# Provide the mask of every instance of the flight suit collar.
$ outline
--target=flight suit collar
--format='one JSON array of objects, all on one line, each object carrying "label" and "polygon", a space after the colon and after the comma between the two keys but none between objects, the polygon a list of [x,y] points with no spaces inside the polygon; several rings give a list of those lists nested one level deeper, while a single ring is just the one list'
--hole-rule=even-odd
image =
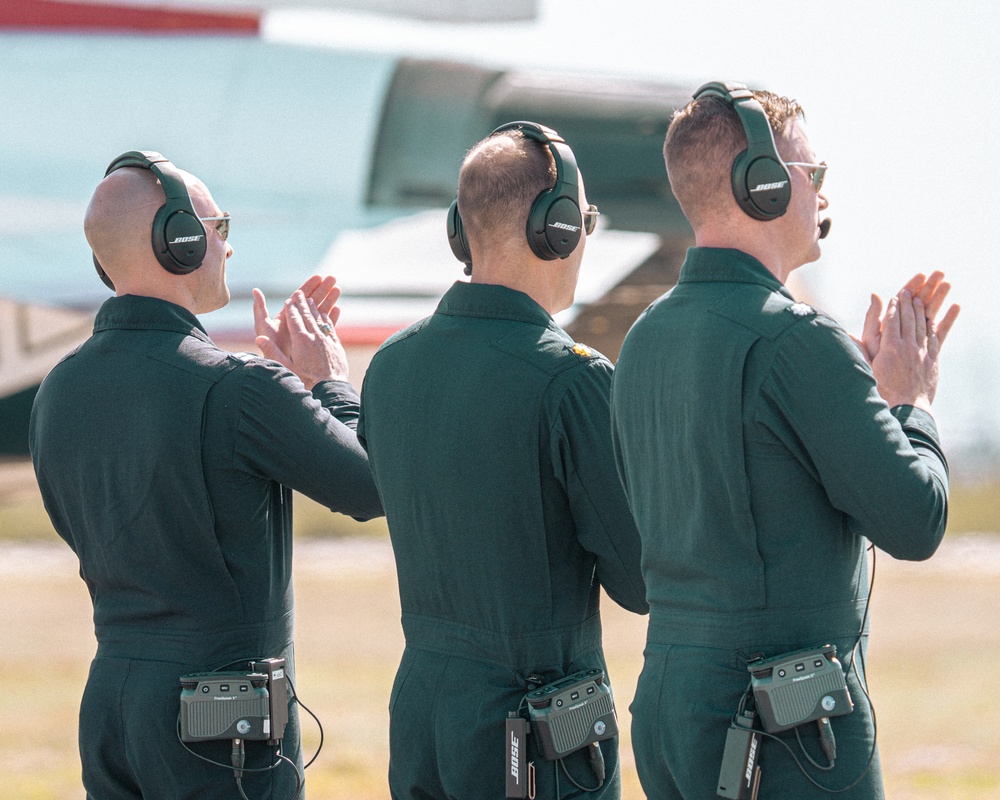
[{"label": "flight suit collar", "polygon": [[690,282],[729,282],[758,284],[794,300],[787,288],[756,258],[738,249],[693,247],[688,249],[685,261],[680,272],[679,283]]},{"label": "flight suit collar", "polygon": [[436,313],[454,316],[463,316],[516,321],[547,327],[553,322],[547,311],[526,294],[505,286],[457,281],[445,294],[439,304]]},{"label": "flight suit collar", "polygon": [[109,298],[100,308],[95,319],[94,333],[115,329],[172,331],[196,337],[208,342],[212,341],[194,314],[182,307],[161,299],[142,296],[124,295]]}]

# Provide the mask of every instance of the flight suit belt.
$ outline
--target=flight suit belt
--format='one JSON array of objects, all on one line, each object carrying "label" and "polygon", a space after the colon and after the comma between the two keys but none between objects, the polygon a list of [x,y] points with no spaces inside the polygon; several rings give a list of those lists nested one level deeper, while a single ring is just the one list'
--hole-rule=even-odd
[{"label": "flight suit belt", "polygon": [[768,609],[736,612],[712,612],[673,608],[656,604],[652,604],[648,626],[647,641],[658,644],[741,649],[742,648],[807,642],[824,643],[830,640],[856,637],[860,629],[866,600],[862,598],[848,603],[815,608]]},{"label": "flight suit belt", "polygon": [[601,646],[601,626],[599,613],[575,625],[514,634],[482,629],[450,621],[413,614],[403,613],[402,624],[407,646],[452,656],[493,664],[501,663],[518,670],[531,670],[550,665],[561,665]]},{"label": "flight suit belt", "polygon": [[98,642],[97,657],[165,661],[216,668],[236,659],[264,658],[278,655],[292,642],[291,615],[267,626],[235,626],[228,628],[208,630],[184,630],[154,629],[114,625],[96,625],[95,632]]}]

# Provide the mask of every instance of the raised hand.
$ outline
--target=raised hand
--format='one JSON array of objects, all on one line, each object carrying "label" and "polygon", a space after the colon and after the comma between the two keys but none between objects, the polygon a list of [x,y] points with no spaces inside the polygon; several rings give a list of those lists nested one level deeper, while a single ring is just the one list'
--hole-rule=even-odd
[{"label": "raised hand", "polygon": [[[302,293],[308,301],[312,301],[315,305],[317,318],[320,325],[328,325],[332,330],[339,318],[340,310],[336,304],[342,291],[336,285],[336,277],[313,275],[302,284],[297,291]],[[281,352],[286,352],[289,346],[287,330],[289,308],[292,303],[292,298],[287,299],[278,313],[274,318],[269,316],[264,295],[260,290],[255,288],[253,294],[254,329],[258,337],[262,336],[270,340]]]},{"label": "raised hand", "polygon": [[[935,320],[951,288],[951,284],[944,280],[944,273],[936,270],[928,277],[921,273],[917,274],[907,282],[896,296],[896,301],[902,301],[905,292],[909,295],[909,302],[919,301],[929,335],[936,337],[938,350],[943,343],[960,311],[960,306],[952,304],[939,323]],[[867,361],[872,364],[879,352],[882,339],[882,318],[883,304],[879,295],[873,294],[869,308],[866,314],[861,337],[852,337],[861,349]]]},{"label": "raised hand", "polygon": [[[879,392],[890,406],[909,404],[929,411],[936,392],[938,381],[938,358],[941,346],[960,310],[957,305],[951,306],[940,323],[935,323],[934,319],[949,288],[940,278],[917,285],[913,280],[895,297],[891,299],[879,326],[878,343],[871,361],[872,369],[878,383]],[[870,319],[866,318],[865,330],[872,331]]]},{"label": "raised hand", "polygon": [[[266,333],[257,335],[256,342],[265,356],[281,363],[298,375],[308,390],[322,380],[348,380],[348,364],[345,350],[332,324],[332,316],[321,311],[318,303],[311,297],[307,297],[302,290],[297,290],[286,303],[282,312],[284,316],[280,326],[281,338],[279,342]],[[263,295],[259,298],[263,305]]]}]

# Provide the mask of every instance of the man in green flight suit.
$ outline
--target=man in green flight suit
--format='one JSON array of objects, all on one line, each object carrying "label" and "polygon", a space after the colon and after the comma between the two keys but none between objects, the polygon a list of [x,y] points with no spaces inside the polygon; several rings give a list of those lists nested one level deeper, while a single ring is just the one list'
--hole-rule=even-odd
[{"label": "man in green flight suit", "polygon": [[762,740],[760,798],[800,800],[851,786],[844,798],[881,798],[883,791],[870,704],[862,687],[868,588],[866,550],[869,542],[900,559],[930,558],[944,534],[948,492],[947,468],[929,406],[936,392],[938,352],[958,312],[955,306],[934,322],[949,288],[941,274],[915,276],[890,302],[883,318],[881,301],[874,295],[860,340],[853,340],[830,318],[795,300],[784,284],[793,269],[816,260],[831,223],[820,216],[829,203],[820,191],[826,166],[818,162],[805,133],[802,110],[795,101],[735,84],[706,84],[672,120],[663,149],[671,187],[694,230],[696,246],[688,251],[677,286],[646,309],[626,336],[614,378],[612,397],[613,436],[619,468],[643,542],[643,570],[651,606],[645,662],[633,705],[633,745],[642,786],[650,799],[708,800],[716,795],[730,722],[748,696],[748,661],[833,643],[845,670],[854,712],[829,719],[837,752],[833,770],[812,768],[826,766],[819,724],[811,722]]},{"label": "man in green flight suit", "polygon": [[[530,122],[503,126],[472,149],[462,165],[450,229],[455,254],[471,265],[471,283],[457,282],[443,298],[434,314],[389,339],[374,357],[363,383],[359,439],[366,448],[387,516],[396,561],[406,645],[390,699],[390,788],[393,799],[475,800],[503,797],[505,790],[505,720],[533,688],[587,668],[605,669],[599,613],[600,587],[625,608],[641,614],[648,610],[639,569],[639,542],[613,462],[608,405],[612,366],[603,356],[573,341],[550,316],[572,304],[585,242],[597,210],[588,206],[572,152],[555,132]],[[596,775],[583,749],[568,754],[562,764],[541,761],[532,735],[527,760],[534,761],[536,798],[621,796],[616,737],[600,742],[605,778]]]},{"label": "man in green flight suit", "polygon": [[[99,309],[92,337],[53,368],[38,390],[31,418],[30,447],[41,492],[56,531],[75,551],[93,603],[97,647],[81,705],[79,739],[86,797],[101,800],[190,797],[222,800],[237,797],[231,741],[192,742],[188,753],[179,740],[180,676],[224,669],[247,670],[249,661],[283,656],[289,677],[294,676],[293,635],[291,488],[359,519],[381,515],[381,505],[355,431],[359,398],[347,380],[347,359],[332,327],[338,290],[331,279],[311,278],[276,318],[269,318],[259,292],[254,303],[259,345],[296,363],[297,375],[270,360],[220,350],[195,316],[222,307],[230,300],[224,270],[233,250],[228,240],[229,222],[203,183],[155,153],[132,151],[116,160],[93,194],[84,226],[102,277],[116,291]],[[255,800],[291,800],[299,785],[302,760],[297,714],[291,706],[277,769],[275,748],[262,741],[245,741],[242,792]]]}]

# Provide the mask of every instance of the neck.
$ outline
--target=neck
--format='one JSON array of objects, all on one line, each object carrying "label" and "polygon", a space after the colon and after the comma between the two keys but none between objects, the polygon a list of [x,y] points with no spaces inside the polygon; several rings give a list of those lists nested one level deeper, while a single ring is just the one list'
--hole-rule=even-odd
[{"label": "neck", "polygon": [[[131,295],[149,297],[163,300],[184,308],[194,315],[202,312],[192,293],[184,283],[178,280],[153,280],[141,281],[119,280],[115,279],[116,296]],[[172,278],[169,273],[165,273],[168,278]]]},{"label": "neck", "polygon": [[720,224],[708,224],[698,227],[695,231],[695,242],[698,247],[724,248],[737,249],[754,257],[784,285],[791,272],[802,264],[790,262],[783,257],[782,250],[774,235],[777,231],[763,223],[747,218],[745,225],[742,219],[736,222],[728,220]]},{"label": "neck", "polygon": [[475,259],[470,282],[504,286],[522,292],[530,297],[551,315],[563,310],[571,304],[565,298],[565,290],[556,279],[561,262],[548,262],[535,257],[519,254],[513,258],[481,257]]}]

